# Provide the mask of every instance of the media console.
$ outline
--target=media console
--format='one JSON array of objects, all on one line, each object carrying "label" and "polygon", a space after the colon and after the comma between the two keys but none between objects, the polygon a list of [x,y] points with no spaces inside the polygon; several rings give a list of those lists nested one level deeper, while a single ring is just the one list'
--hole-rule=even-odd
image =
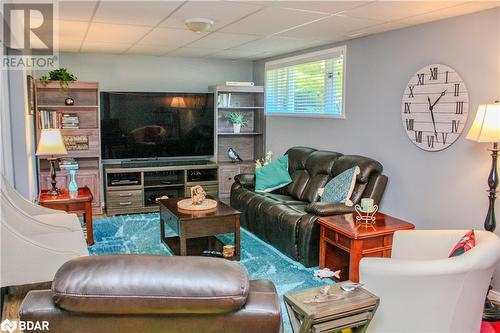
[{"label": "media console", "polygon": [[110,164],[104,165],[104,188],[106,204],[106,211],[108,215],[123,214],[160,211],[156,199],[165,195],[169,197],[184,197],[189,195],[192,186],[201,185],[210,196],[218,197],[218,166],[214,163],[187,163],[183,165],[179,163],[159,166],[146,165],[142,162],[133,167],[129,163],[125,166],[118,164]]}]

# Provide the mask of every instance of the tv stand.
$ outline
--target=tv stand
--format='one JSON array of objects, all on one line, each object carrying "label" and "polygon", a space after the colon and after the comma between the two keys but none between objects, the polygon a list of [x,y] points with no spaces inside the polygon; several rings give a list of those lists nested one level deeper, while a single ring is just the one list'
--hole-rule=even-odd
[{"label": "tv stand", "polygon": [[[147,165],[134,166],[119,164],[110,164],[104,165],[104,186],[106,213],[109,215],[154,212],[159,211],[159,206],[155,200],[165,195],[169,197],[184,197],[189,195],[192,186],[201,185],[210,196],[218,197],[218,165],[208,161],[176,161],[154,160],[152,161],[129,161],[135,163],[147,163]],[[167,165],[156,166],[155,162],[168,163]]]}]

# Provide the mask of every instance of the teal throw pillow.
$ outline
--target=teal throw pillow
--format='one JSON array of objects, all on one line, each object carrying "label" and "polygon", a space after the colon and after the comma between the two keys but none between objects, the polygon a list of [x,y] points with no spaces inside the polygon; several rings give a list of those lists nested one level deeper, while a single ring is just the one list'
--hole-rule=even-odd
[{"label": "teal throw pillow", "polygon": [[343,203],[347,206],[352,206],[353,202],[350,200],[356,181],[356,177],[360,172],[358,165],[341,173],[332,179],[325,185],[324,189],[320,189],[321,202],[336,203]]},{"label": "teal throw pillow", "polygon": [[288,156],[286,155],[266,165],[256,169],[255,173],[256,175],[256,181],[255,192],[267,193],[283,187],[292,182],[292,180],[288,172]]}]

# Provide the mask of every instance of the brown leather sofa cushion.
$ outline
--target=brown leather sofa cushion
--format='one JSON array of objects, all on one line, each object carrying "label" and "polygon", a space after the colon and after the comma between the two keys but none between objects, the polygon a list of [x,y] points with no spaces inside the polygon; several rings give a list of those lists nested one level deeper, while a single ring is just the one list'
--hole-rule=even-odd
[{"label": "brown leather sofa cushion", "polygon": [[83,257],[71,260],[63,265],[56,274],[52,286],[53,301],[59,307],[67,311],[100,314],[206,314],[225,313],[239,310],[246,302],[249,290],[249,282],[246,270],[239,265],[224,259],[199,257],[173,257],[130,255],[110,255],[95,257]]}]

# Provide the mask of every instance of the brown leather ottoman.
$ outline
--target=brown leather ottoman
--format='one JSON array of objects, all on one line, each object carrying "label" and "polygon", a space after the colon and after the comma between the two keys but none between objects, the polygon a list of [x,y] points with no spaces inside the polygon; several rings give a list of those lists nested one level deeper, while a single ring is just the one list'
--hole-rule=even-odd
[{"label": "brown leather ottoman", "polygon": [[32,291],[27,295],[21,306],[20,314],[21,320],[40,321],[44,320],[49,322],[50,332],[72,333],[95,332],[125,332],[172,333],[176,332],[219,333],[223,332],[240,333],[261,332],[272,333],[281,331],[281,315],[279,302],[274,285],[270,281],[260,280],[249,281],[246,271],[239,264],[222,259],[199,257],[172,257],[129,255],[113,255],[109,256],[76,258],[63,265],[54,278],[52,290]]}]

